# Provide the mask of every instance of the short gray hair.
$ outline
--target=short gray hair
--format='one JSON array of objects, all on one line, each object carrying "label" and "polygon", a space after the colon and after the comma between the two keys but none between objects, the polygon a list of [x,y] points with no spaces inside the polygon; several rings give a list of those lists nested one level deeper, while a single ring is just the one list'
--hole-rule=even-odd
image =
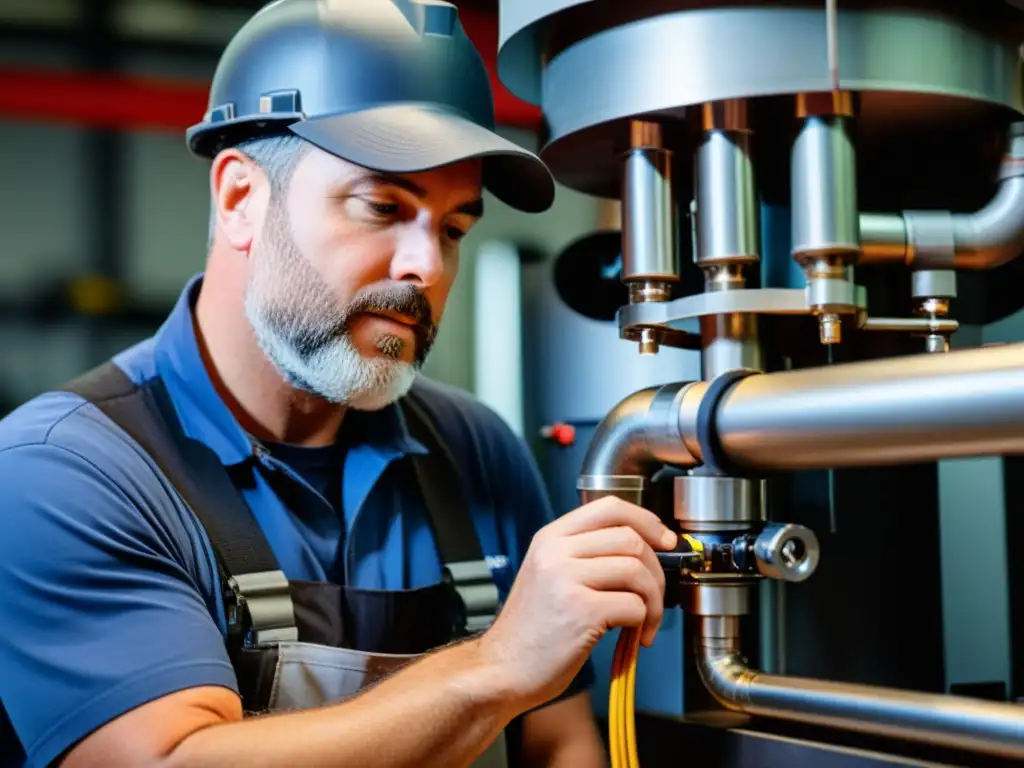
[{"label": "short gray hair", "polygon": [[[299,162],[310,149],[310,144],[295,134],[288,132],[253,138],[242,141],[234,146],[264,170],[268,177],[273,195],[283,194],[286,189]],[[212,246],[216,225],[216,212],[215,203],[211,203],[211,208],[208,232],[208,248]]]}]

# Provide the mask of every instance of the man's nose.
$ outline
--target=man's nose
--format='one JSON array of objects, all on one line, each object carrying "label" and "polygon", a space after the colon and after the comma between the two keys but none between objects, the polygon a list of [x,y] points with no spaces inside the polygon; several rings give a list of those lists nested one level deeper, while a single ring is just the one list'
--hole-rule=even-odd
[{"label": "man's nose", "polygon": [[414,227],[401,235],[391,266],[391,278],[397,281],[408,282],[424,288],[432,286],[441,280],[444,274],[445,266],[444,253],[438,236],[427,228]]}]

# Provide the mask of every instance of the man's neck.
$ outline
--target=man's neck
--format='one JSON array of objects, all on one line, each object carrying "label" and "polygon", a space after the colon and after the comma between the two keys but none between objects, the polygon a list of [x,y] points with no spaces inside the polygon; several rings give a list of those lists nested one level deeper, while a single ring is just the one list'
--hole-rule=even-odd
[{"label": "man's neck", "polygon": [[201,287],[193,317],[193,325],[202,360],[218,394],[244,429],[256,439],[310,446],[326,445],[334,442],[346,409],[298,390],[285,383],[260,348],[245,317],[242,291],[218,290],[216,283],[207,283],[207,277]]}]

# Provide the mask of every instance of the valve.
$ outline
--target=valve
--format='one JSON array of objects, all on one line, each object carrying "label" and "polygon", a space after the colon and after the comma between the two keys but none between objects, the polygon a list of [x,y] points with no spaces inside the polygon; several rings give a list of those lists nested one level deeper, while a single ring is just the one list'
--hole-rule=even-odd
[{"label": "valve", "polygon": [[811,576],[816,569],[819,560],[820,550],[817,538],[813,531],[803,526],[791,524],[768,523],[755,539],[753,550],[758,571],[766,577],[783,581],[802,582]]}]

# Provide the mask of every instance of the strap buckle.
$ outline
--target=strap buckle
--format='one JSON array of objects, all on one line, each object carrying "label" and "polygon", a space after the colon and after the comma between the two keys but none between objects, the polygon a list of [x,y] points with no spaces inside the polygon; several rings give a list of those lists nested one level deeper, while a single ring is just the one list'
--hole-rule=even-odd
[{"label": "strap buckle", "polygon": [[486,560],[474,560],[449,563],[444,566],[448,577],[463,604],[465,620],[465,630],[470,634],[480,632],[488,628],[494,621],[500,602],[500,595]]},{"label": "strap buckle", "polygon": [[282,571],[276,570],[231,576],[228,580],[228,585],[234,597],[235,604],[234,611],[229,614],[229,623],[237,630],[242,630],[245,644],[250,647],[298,641],[298,634],[288,580]]}]

